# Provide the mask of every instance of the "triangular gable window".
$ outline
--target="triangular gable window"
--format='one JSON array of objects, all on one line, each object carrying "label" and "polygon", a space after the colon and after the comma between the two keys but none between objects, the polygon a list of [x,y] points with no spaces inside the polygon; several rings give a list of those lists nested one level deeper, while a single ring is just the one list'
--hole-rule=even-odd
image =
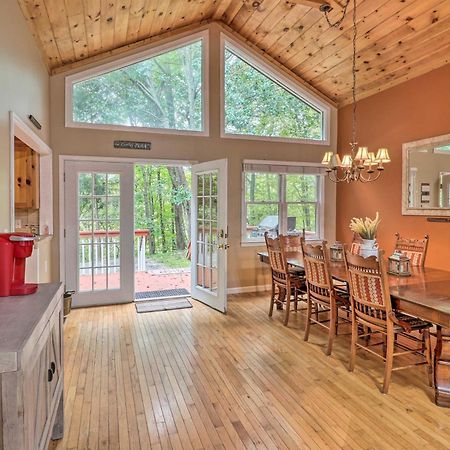
[{"label": "triangular gable window", "polygon": [[70,115],[72,119],[71,125],[111,128],[127,127],[202,132],[204,128],[203,38],[199,38],[160,51],[134,61],[124,60],[108,71],[104,69],[92,74],[88,72],[74,77],[70,84],[72,104]]},{"label": "triangular gable window", "polygon": [[243,53],[228,42],[224,43],[224,127],[225,135],[235,135],[303,140],[326,140],[324,129],[324,110],[302,97],[300,93],[288,87],[280,80],[276,78],[276,74],[270,74],[261,67],[254,60],[250,62]]}]

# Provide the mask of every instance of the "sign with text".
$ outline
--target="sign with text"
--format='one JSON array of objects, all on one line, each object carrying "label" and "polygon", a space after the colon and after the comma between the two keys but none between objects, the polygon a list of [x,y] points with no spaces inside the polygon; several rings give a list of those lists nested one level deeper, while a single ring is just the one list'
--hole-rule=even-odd
[{"label": "sign with text", "polygon": [[151,142],[130,141],[120,140],[115,140],[114,143],[114,148],[124,149],[137,150],[151,150]]}]

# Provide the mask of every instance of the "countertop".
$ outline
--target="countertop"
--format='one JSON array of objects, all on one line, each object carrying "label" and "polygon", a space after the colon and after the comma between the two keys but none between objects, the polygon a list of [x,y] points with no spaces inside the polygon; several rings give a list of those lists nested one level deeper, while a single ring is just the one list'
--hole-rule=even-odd
[{"label": "countertop", "polygon": [[45,284],[40,284],[36,293],[24,296],[4,297],[0,297],[0,373],[13,370],[15,365],[17,371],[19,355],[22,351],[24,346],[37,326],[46,326],[39,323],[45,321],[44,316],[50,305],[57,295],[62,297],[63,290],[62,283],[49,283]]}]

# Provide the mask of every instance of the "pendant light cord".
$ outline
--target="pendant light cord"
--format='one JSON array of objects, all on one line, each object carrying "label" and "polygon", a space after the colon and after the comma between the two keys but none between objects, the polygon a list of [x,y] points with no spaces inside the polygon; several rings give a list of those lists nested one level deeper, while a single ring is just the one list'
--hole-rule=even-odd
[{"label": "pendant light cord", "polygon": [[[353,0],[354,5],[353,10],[353,40],[352,44],[353,46],[352,69],[352,125],[352,144],[351,142],[352,149],[352,153],[356,152],[355,151],[357,143],[357,126],[356,107],[357,109],[356,100],[356,49],[357,35],[356,12],[357,4],[356,6],[357,0]],[[356,155],[354,153],[353,157]]]}]

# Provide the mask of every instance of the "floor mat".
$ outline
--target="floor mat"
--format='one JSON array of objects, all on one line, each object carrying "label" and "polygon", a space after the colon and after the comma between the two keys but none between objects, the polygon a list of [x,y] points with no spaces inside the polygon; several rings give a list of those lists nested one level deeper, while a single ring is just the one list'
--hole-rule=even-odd
[{"label": "floor mat", "polygon": [[180,288],[176,289],[160,290],[155,291],[139,292],[135,293],[135,301],[146,301],[152,299],[164,298],[169,297],[178,297],[189,296],[190,292],[184,288]]},{"label": "floor mat", "polygon": [[177,309],[192,308],[192,304],[185,298],[183,299],[155,300],[135,303],[137,313],[141,313],[161,311],[175,310]]}]

